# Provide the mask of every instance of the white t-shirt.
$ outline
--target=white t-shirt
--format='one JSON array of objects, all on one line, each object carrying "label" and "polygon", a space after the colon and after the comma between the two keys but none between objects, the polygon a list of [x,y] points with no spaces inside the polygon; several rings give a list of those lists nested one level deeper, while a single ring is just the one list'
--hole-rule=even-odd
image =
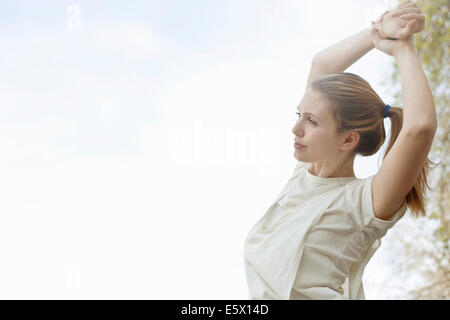
[{"label": "white t-shirt", "polygon": [[285,300],[310,299],[365,299],[362,283],[362,277],[365,266],[379,246],[381,237],[403,216],[407,208],[405,202],[389,221],[375,217],[372,203],[371,184],[374,175],[364,179],[351,177],[323,178],[310,174],[308,163],[298,162],[292,176],[274,202],[259,221],[251,229],[245,241],[244,254],[244,262],[249,291],[249,299],[281,299]]}]

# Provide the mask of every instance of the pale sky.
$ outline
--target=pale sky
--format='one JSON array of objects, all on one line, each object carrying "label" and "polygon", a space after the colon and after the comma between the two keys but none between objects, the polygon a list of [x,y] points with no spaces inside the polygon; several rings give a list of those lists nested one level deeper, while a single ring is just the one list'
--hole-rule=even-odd
[{"label": "pale sky", "polygon": [[[246,235],[280,192],[295,167],[292,128],[296,120],[296,108],[303,94],[310,61],[316,52],[365,28],[393,2],[385,0],[351,1],[318,0],[128,1],[0,1],[1,68],[0,77],[0,196],[1,210],[0,239],[0,299],[248,299],[244,265],[243,248]],[[394,99],[383,83],[389,78],[393,58],[374,50],[347,70],[364,77],[388,104]],[[389,255],[382,246],[367,267],[364,280],[367,299],[386,298],[382,284],[389,272]],[[355,159],[356,177],[364,178],[377,173],[379,153],[372,157]]]}]

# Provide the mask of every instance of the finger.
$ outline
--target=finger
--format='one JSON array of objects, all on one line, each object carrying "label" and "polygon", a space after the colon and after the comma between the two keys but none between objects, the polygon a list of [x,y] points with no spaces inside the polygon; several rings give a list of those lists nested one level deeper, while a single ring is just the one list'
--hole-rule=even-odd
[{"label": "finger", "polygon": [[406,20],[410,20],[413,19],[417,20],[421,22],[421,21],[425,21],[425,16],[423,14],[409,13],[407,14],[402,15],[399,17]]},{"label": "finger", "polygon": [[414,4],[410,5],[400,6],[392,10],[392,11],[407,10],[411,10],[416,9],[420,10],[420,8],[419,8]]},{"label": "finger", "polygon": [[377,43],[380,39],[377,28],[376,27],[376,23],[375,25],[373,22],[372,27],[370,30],[371,34],[374,38]]},{"label": "finger", "polygon": [[398,38],[401,39],[405,39],[409,37],[413,32],[416,27],[417,23],[417,21],[415,20],[411,20],[407,25],[398,32]]},{"label": "finger", "polygon": [[393,17],[398,16],[403,14],[412,13],[421,13],[421,10],[417,8],[410,8],[406,9],[398,9],[391,11],[393,12],[391,16]]},{"label": "finger", "polygon": [[411,2],[410,0],[405,0],[400,3],[399,4],[398,6],[402,6]]},{"label": "finger", "polygon": [[417,5],[413,2],[408,0],[409,1],[405,1],[399,4],[397,7],[398,8],[413,7]]},{"label": "finger", "polygon": [[376,23],[381,23],[381,21],[383,21],[385,15],[391,11],[388,10],[386,11],[381,15],[379,17],[376,21]]},{"label": "finger", "polygon": [[399,16],[404,14],[413,13],[420,14],[422,13],[420,9],[414,8],[410,8],[412,9],[405,9],[397,10],[393,10],[391,16],[394,17]]},{"label": "finger", "polygon": [[380,39],[377,28],[375,27],[375,23],[370,30],[370,31],[374,44],[377,44],[378,43]]}]

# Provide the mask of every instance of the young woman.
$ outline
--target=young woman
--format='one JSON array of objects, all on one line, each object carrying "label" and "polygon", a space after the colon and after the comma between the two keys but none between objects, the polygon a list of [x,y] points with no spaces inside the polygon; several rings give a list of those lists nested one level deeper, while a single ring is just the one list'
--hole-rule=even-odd
[{"label": "young woman", "polygon": [[[380,244],[380,240],[409,208],[413,216],[425,215],[424,202],[428,167],[431,162],[427,158],[437,126],[437,120],[431,91],[414,47],[413,34],[424,29],[424,17],[413,2],[405,1],[391,11],[387,11],[370,27],[316,54],[311,64],[306,91],[298,106],[299,118],[292,130],[295,136],[294,156],[298,161],[292,176],[272,205],[250,231],[245,242],[245,267],[250,299],[365,299],[361,280],[365,266]],[[403,108],[387,106],[365,80],[354,74],[342,72],[374,47],[394,57],[400,71],[403,91]],[[385,142],[386,136],[383,120],[387,116],[391,122],[391,136],[383,162],[377,174],[365,179],[356,179],[353,168],[355,155],[369,156],[375,154]]]}]

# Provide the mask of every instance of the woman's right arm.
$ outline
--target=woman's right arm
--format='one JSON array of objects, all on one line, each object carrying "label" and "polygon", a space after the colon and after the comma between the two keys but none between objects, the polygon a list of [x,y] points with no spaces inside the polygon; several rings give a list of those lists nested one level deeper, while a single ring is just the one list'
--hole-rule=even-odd
[{"label": "woman's right arm", "polygon": [[[415,4],[410,1],[404,1],[392,10],[386,11],[373,23],[372,27],[363,30],[342,40],[319,52],[315,55],[311,63],[309,74],[307,79],[306,88],[316,79],[322,75],[343,72],[350,66],[375,47],[374,46],[371,35],[371,29],[376,26],[380,28],[379,33],[383,39],[388,37],[406,39],[411,33],[420,32],[423,28],[423,15],[417,15],[420,11]],[[420,22],[414,28],[406,28],[409,22],[414,19]]]},{"label": "woman's right arm", "polygon": [[307,81],[306,88],[316,79],[322,75],[327,74],[342,72],[346,70],[350,66],[368,52],[374,48],[374,45],[370,33],[370,28],[367,28],[321,51],[315,55],[312,61]]}]

